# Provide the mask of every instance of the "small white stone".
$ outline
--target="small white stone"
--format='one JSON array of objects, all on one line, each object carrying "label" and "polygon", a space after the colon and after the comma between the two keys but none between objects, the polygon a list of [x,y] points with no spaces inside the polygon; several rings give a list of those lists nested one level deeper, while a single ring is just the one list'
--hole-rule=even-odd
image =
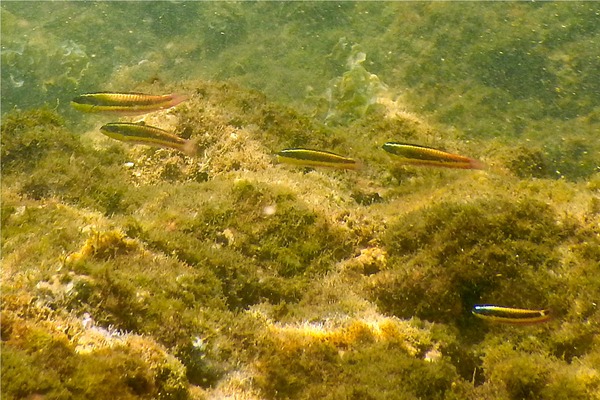
[{"label": "small white stone", "polygon": [[263,214],[267,216],[270,216],[275,214],[276,212],[276,205],[270,205],[263,208]]}]

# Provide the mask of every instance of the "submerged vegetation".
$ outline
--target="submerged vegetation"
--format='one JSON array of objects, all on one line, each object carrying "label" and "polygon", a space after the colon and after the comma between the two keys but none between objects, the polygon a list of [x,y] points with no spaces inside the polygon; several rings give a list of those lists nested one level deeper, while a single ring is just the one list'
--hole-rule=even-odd
[{"label": "submerged vegetation", "polygon": [[[114,53],[119,70],[101,72],[92,60],[102,49],[78,43],[83,22],[112,5],[66,3],[59,15],[76,14],[72,42],[63,42],[51,21],[39,28],[55,32],[47,40],[23,41],[10,32],[31,27],[16,4],[2,5],[3,54],[2,179],[2,259],[1,357],[3,398],[266,399],[529,399],[600,398],[600,311],[596,305],[600,294],[600,143],[597,139],[599,101],[591,77],[597,62],[582,43],[594,45],[593,3],[565,3],[493,5],[485,12],[473,4],[267,3],[183,3],[187,12],[169,13],[171,3],[152,3],[139,38],[123,45],[147,61],[130,66],[120,46]],[[198,148],[195,158],[171,149],[127,145],[103,136],[97,128],[110,121],[84,120],[64,109],[75,87],[80,92],[113,89],[190,95],[188,102],[144,117],[145,122],[192,141]],[[487,170],[446,170],[400,165],[380,147],[390,141],[412,142],[483,160]],[[476,318],[471,312],[475,303],[551,310],[552,320],[533,326],[505,326]],[[289,148],[323,149],[362,163],[362,169],[350,171],[277,164],[276,153]],[[57,63],[72,69],[43,90],[60,100],[58,108],[37,107],[32,97]],[[12,82],[26,70],[24,53],[40,71],[27,79],[28,100]],[[290,65],[266,64],[261,50],[280,51],[280,41],[290,50],[280,54]],[[161,51],[136,47],[140,39],[162,37],[172,35]],[[190,44],[184,26],[202,16],[200,40]],[[185,56],[203,56],[209,80],[180,58]],[[112,18],[129,18],[136,4],[120,4]],[[544,17],[547,24],[534,30],[521,23]],[[399,23],[400,11],[411,14],[416,23]],[[44,46],[54,47],[44,65],[39,64]],[[254,28],[260,14],[265,14],[263,30]],[[32,18],[43,12],[44,3],[32,8]],[[98,87],[110,75],[114,88]]]}]

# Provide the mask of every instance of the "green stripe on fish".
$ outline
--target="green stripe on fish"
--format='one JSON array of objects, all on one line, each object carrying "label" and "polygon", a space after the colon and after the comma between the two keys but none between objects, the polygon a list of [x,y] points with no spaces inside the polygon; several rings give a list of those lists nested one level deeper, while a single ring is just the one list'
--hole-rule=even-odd
[{"label": "green stripe on fish", "polygon": [[449,153],[444,151],[429,147],[412,144],[395,142],[387,142],[381,147],[386,151],[399,157],[398,161],[405,164],[420,166],[428,166],[463,169],[484,169],[485,165],[478,160],[455,154]]},{"label": "green stripe on fish", "polygon": [[100,128],[101,132],[110,138],[129,143],[176,149],[189,155],[192,156],[196,153],[196,146],[191,140],[187,140],[169,132],[156,127],[146,125],[141,123],[116,122],[118,123],[110,123],[105,125]]},{"label": "green stripe on fish", "polygon": [[310,167],[324,167],[344,169],[359,169],[359,163],[353,159],[342,156],[331,152],[318,150],[300,148],[284,149],[277,154],[277,158],[279,162],[295,165]]},{"label": "green stripe on fish", "polygon": [[131,93],[109,92],[97,92],[78,96],[71,101],[71,105],[76,109],[83,112],[92,113],[110,113],[124,115],[137,115],[170,108],[188,99],[186,95],[175,94],[163,95],[153,95],[133,92]]}]

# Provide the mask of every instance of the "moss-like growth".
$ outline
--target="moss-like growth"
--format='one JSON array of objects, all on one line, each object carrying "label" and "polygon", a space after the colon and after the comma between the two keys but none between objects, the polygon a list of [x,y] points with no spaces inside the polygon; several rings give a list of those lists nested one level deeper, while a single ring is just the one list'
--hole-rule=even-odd
[{"label": "moss-like growth", "polygon": [[101,259],[109,259],[121,254],[125,254],[136,249],[136,243],[127,237],[121,232],[116,231],[102,232],[93,231],[80,250],[71,254],[66,257],[65,262],[69,264],[75,264],[84,261],[90,257]]},{"label": "moss-like growth", "polygon": [[530,145],[526,147],[521,146],[511,151],[510,159],[507,162],[508,169],[517,176],[523,178],[548,178],[552,179],[565,178],[576,180],[592,175],[597,168],[598,163],[597,146],[584,139],[571,139],[564,140],[559,144],[549,144],[543,148],[536,147],[535,145]]},{"label": "moss-like growth", "polygon": [[30,171],[38,162],[49,154],[54,154],[61,152],[69,154],[81,148],[76,135],[64,129],[64,121],[53,111],[46,109],[40,109],[26,112],[18,111],[10,113],[2,118],[1,141],[1,156],[3,164],[2,174],[7,174],[14,171]]},{"label": "moss-like growth", "polygon": [[550,171],[547,160],[543,151],[539,149],[523,148],[519,148],[514,154],[514,158],[509,163],[509,169],[517,176],[523,178],[541,178],[551,176],[556,178],[556,173]]},{"label": "moss-like growth", "polygon": [[125,161],[124,153],[115,148],[110,148],[103,152],[97,152],[83,145],[79,136],[74,134],[64,126],[61,118],[54,112],[46,110],[21,111],[10,112],[2,121],[2,153],[3,165],[2,172],[3,180],[9,184],[19,186],[19,193],[32,199],[60,198],[67,202],[97,209],[107,214],[111,214],[122,211],[126,206],[124,198],[128,188],[126,176],[121,166]]},{"label": "moss-like growth", "polygon": [[486,349],[483,366],[486,371],[488,382],[477,390],[480,396],[487,392],[503,398],[514,399],[531,399],[540,398],[551,399],[574,398],[596,398],[597,391],[600,386],[600,378],[597,374],[591,373],[587,360],[576,364],[568,364],[561,360],[550,357],[538,350],[534,351],[515,348],[514,344],[504,343],[496,343]]},{"label": "moss-like growth", "polygon": [[[152,247],[169,254],[175,254],[190,265],[210,268],[223,280],[225,293],[232,308],[245,307],[265,299],[275,302],[283,300],[298,301],[303,287],[309,283],[311,277],[321,275],[330,270],[336,261],[348,255],[350,250],[344,231],[332,227],[320,216],[310,211],[290,193],[281,188],[241,180],[230,187],[223,181],[214,181],[204,184],[188,184],[163,198],[160,203],[149,204],[153,218],[130,223],[129,234],[138,237]],[[201,204],[193,200],[203,192]]]},{"label": "moss-like growth", "polygon": [[[190,90],[198,94],[188,102],[189,108],[184,108],[181,113],[179,130],[185,133],[198,135],[197,139],[201,149],[208,149],[228,140],[227,152],[221,150],[214,156],[223,157],[230,153],[235,145],[230,136],[244,135],[240,128],[247,128],[271,154],[284,148],[299,147],[329,148],[334,144],[338,144],[339,138],[332,137],[330,129],[292,108],[269,102],[262,93],[246,90],[236,85],[229,83],[198,82]],[[249,143],[245,142],[241,144],[247,150]],[[246,152],[242,156],[251,156]],[[224,108],[229,111],[224,113]],[[203,113],[198,113],[199,108]]]},{"label": "moss-like growth", "polygon": [[390,258],[388,265],[391,270],[373,278],[372,289],[373,297],[384,310],[402,317],[414,315],[430,320],[443,321],[468,319],[474,303],[488,302],[536,308],[546,306],[545,288],[552,283],[547,281],[541,286],[539,277],[558,266],[558,254],[555,249],[563,237],[571,232],[557,223],[555,215],[549,207],[536,201],[525,199],[515,203],[500,199],[462,203],[441,203],[405,216],[387,230],[385,240]]},{"label": "moss-like growth", "polygon": [[[2,6],[2,64],[3,106],[59,103],[56,110],[10,111],[2,117],[2,341],[3,397],[93,398],[443,398],[447,399],[596,398],[600,388],[598,331],[600,287],[598,140],[596,11],[587,4],[563,3],[495,5],[483,12],[477,4],[441,3],[312,3],[168,4],[102,3],[93,8],[111,17],[98,19],[83,3],[22,5],[13,1]],[[104,118],[75,113],[67,104],[76,93],[101,90],[190,94],[191,98],[177,107],[141,117],[149,124],[164,127],[199,145],[194,159],[171,150],[117,143],[96,132],[76,133]],[[397,166],[380,145],[391,140],[414,142],[483,158],[491,167],[486,171],[453,171]],[[361,160],[365,168],[358,171],[311,170],[275,165],[272,154],[287,147],[309,147],[332,151]],[[554,320],[534,327],[488,325],[470,315],[472,304],[483,302],[553,310]],[[120,27],[143,9],[147,29],[135,29],[115,45],[109,41],[89,41],[89,32]],[[94,54],[104,54],[110,47],[117,70],[87,60]],[[226,79],[235,74],[235,82],[181,81],[183,75]],[[207,24],[189,40],[186,24],[199,18]]]},{"label": "moss-like growth", "polygon": [[460,394],[462,383],[453,366],[444,359],[439,350],[440,343],[433,342],[426,329],[419,329],[416,324],[404,323],[391,319],[379,321],[350,321],[341,327],[335,328],[313,324],[298,326],[284,326],[272,325],[262,341],[260,354],[256,366],[261,373],[257,383],[270,398],[318,398],[331,399],[350,397],[375,399],[398,398],[404,399],[423,398],[440,399],[453,397],[453,392]]},{"label": "moss-like growth", "polygon": [[[111,337],[107,331],[105,338],[103,332],[80,331],[80,328],[66,321],[62,321],[62,328],[50,322],[31,323],[20,318],[13,313],[3,312],[2,360],[3,394],[7,398],[24,398],[30,396],[47,396],[58,399],[67,399],[75,397],[91,397],[99,399],[113,399],[117,397],[125,399],[147,398],[168,399],[187,399],[186,383],[183,368],[178,361],[165,355],[164,350],[147,339],[136,337]],[[93,334],[96,342],[85,341]],[[83,351],[80,344],[85,342],[88,350]],[[54,321],[58,322],[60,317],[54,315]],[[66,333],[60,330],[67,329]]]}]

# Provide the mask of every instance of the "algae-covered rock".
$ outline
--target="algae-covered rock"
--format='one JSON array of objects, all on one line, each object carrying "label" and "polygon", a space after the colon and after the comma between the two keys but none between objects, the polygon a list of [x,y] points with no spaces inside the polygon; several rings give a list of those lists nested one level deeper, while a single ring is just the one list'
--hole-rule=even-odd
[{"label": "algae-covered rock", "polygon": [[531,145],[527,146],[519,146],[513,149],[506,163],[509,170],[520,178],[542,178],[579,180],[593,175],[598,167],[597,157],[599,149],[597,142],[591,142],[583,137],[579,138],[572,138],[550,141],[544,146]]},{"label": "algae-covered rock", "polygon": [[[390,256],[389,271],[374,279],[372,284],[373,296],[384,309],[402,317],[416,315],[422,318],[444,321],[467,318],[473,304],[491,302],[524,304],[533,307],[539,304],[546,305],[545,291],[552,282],[551,271],[557,267],[560,258],[555,248],[561,243],[561,238],[570,234],[568,226],[559,225],[553,212],[545,204],[525,199],[513,204],[501,198],[464,203],[440,203],[405,216],[389,228],[385,239]],[[549,274],[542,286],[539,278],[545,274]]]},{"label": "algae-covered rock", "polygon": [[122,166],[124,154],[117,148],[109,148],[99,152],[82,145],[80,136],[70,131],[64,124],[64,120],[55,113],[45,109],[27,111],[17,111],[2,119],[2,141],[3,179],[9,185],[18,187],[19,194],[34,199],[60,198],[69,203],[75,203],[85,207],[98,208],[109,215],[126,206],[122,202],[127,188],[127,184]]},{"label": "algae-covered rock", "polygon": [[136,222],[131,221],[129,231],[150,246],[168,254],[173,254],[190,265],[209,269],[223,280],[229,304],[233,308],[243,308],[266,299],[272,302],[299,300],[302,288],[309,284],[311,278],[325,274],[336,261],[348,254],[349,247],[345,240],[343,231],[329,226],[323,218],[307,209],[294,195],[282,188],[244,181],[232,183],[218,179],[207,183],[182,185],[177,191],[163,194],[159,202],[149,203],[139,211]]},{"label": "algae-covered rock", "polygon": [[[200,3],[156,4],[114,3],[24,6],[14,2],[3,6],[2,217],[2,393],[5,398],[340,399],[445,399],[598,398],[600,247],[596,78],[595,9],[591,4],[502,4],[483,11],[477,4],[425,3]],[[176,107],[135,118],[76,114],[67,102],[81,92],[102,90],[187,94],[190,99]],[[485,171],[447,170],[406,166],[380,148],[387,141],[406,141],[481,159],[489,166]],[[173,150],[118,142],[96,131],[109,118],[158,126],[195,143],[199,152],[192,158]],[[358,160],[362,168],[355,172],[279,165],[273,155],[292,146],[327,150]],[[471,313],[473,305],[482,303],[550,310],[553,320],[535,326],[509,326],[478,320]],[[90,40],[88,32],[119,32],[103,41]],[[49,17],[30,34],[32,19]],[[55,108],[27,109],[32,104],[59,105]]]},{"label": "algae-covered rock", "polygon": [[1,154],[5,174],[11,171],[29,171],[42,159],[50,153],[55,154],[61,151],[69,154],[80,147],[77,135],[60,128],[64,127],[64,121],[60,116],[48,109],[40,109],[28,112],[15,112],[2,119],[1,141],[2,139]]},{"label": "algae-covered rock", "polygon": [[563,360],[547,356],[538,350],[524,349],[515,348],[514,344],[500,343],[495,343],[493,347],[488,347],[485,351],[483,368],[490,373],[486,378],[490,382],[477,390],[479,396],[492,393],[496,396],[513,399],[520,398],[536,398],[540,397],[553,399],[570,398],[582,398],[597,399],[600,385],[600,377],[585,357],[580,363],[574,364],[567,363]]},{"label": "algae-covered rock", "polygon": [[[3,396],[10,398],[23,398],[31,396],[48,396],[54,398],[92,397],[100,399],[122,398],[127,399],[142,398],[183,399],[187,398],[185,370],[179,361],[166,353],[164,348],[148,338],[98,328],[89,323],[83,324],[79,321],[50,312],[47,320],[37,320],[23,313],[26,309],[14,309],[16,298],[4,298],[10,302],[11,311],[2,311],[2,358]],[[28,313],[44,310],[29,306]]]},{"label": "algae-covered rock", "polygon": [[270,326],[262,344],[256,367],[261,374],[257,383],[270,398],[320,398],[333,399],[351,397],[376,399],[391,398],[450,398],[461,393],[463,384],[454,367],[444,358],[442,348],[448,344],[432,339],[427,327],[420,328],[417,323],[403,322],[393,319],[384,318],[380,320],[354,320],[337,327],[326,324],[306,324],[299,326],[283,326],[276,324]]},{"label": "algae-covered rock", "polygon": [[[203,112],[186,107],[148,120],[172,124],[179,133],[197,141],[205,152],[194,160],[170,150],[126,146],[74,136],[54,113],[47,111],[16,112],[5,118],[3,155],[9,160],[3,172],[2,234],[3,258],[3,365],[25,378],[3,388],[10,397],[44,394],[58,398],[94,392],[109,399],[117,389],[131,398],[203,398],[233,396],[252,398],[360,397],[379,398],[471,398],[496,392],[514,398],[536,392],[557,399],[562,392],[575,396],[591,393],[597,384],[593,361],[598,353],[593,322],[600,314],[594,304],[600,286],[594,271],[600,261],[594,185],[552,180],[521,180],[492,173],[435,172],[384,165],[390,160],[374,146],[360,150],[375,165],[363,172],[316,171],[282,167],[271,162],[269,151],[309,134],[303,124],[310,120],[318,133],[308,143],[349,146],[349,135],[365,130],[359,141],[382,140],[390,128],[400,137],[429,137],[433,127],[389,105],[389,112],[375,112],[345,128],[331,127],[237,87],[203,82],[189,85],[205,91],[191,102]],[[473,319],[470,307],[485,301],[532,308],[550,307],[559,327],[552,332],[546,327],[523,332],[498,329]],[[514,355],[497,349],[498,336],[523,343]],[[585,366],[562,373],[564,360],[585,359]],[[514,373],[529,362],[538,363],[527,377]],[[36,351],[39,339],[50,349],[46,359]],[[288,126],[292,134],[278,136],[278,126]],[[378,201],[358,201],[359,197],[377,194]],[[58,384],[67,378],[78,381],[67,386]],[[215,97],[225,107],[215,107]]]}]

